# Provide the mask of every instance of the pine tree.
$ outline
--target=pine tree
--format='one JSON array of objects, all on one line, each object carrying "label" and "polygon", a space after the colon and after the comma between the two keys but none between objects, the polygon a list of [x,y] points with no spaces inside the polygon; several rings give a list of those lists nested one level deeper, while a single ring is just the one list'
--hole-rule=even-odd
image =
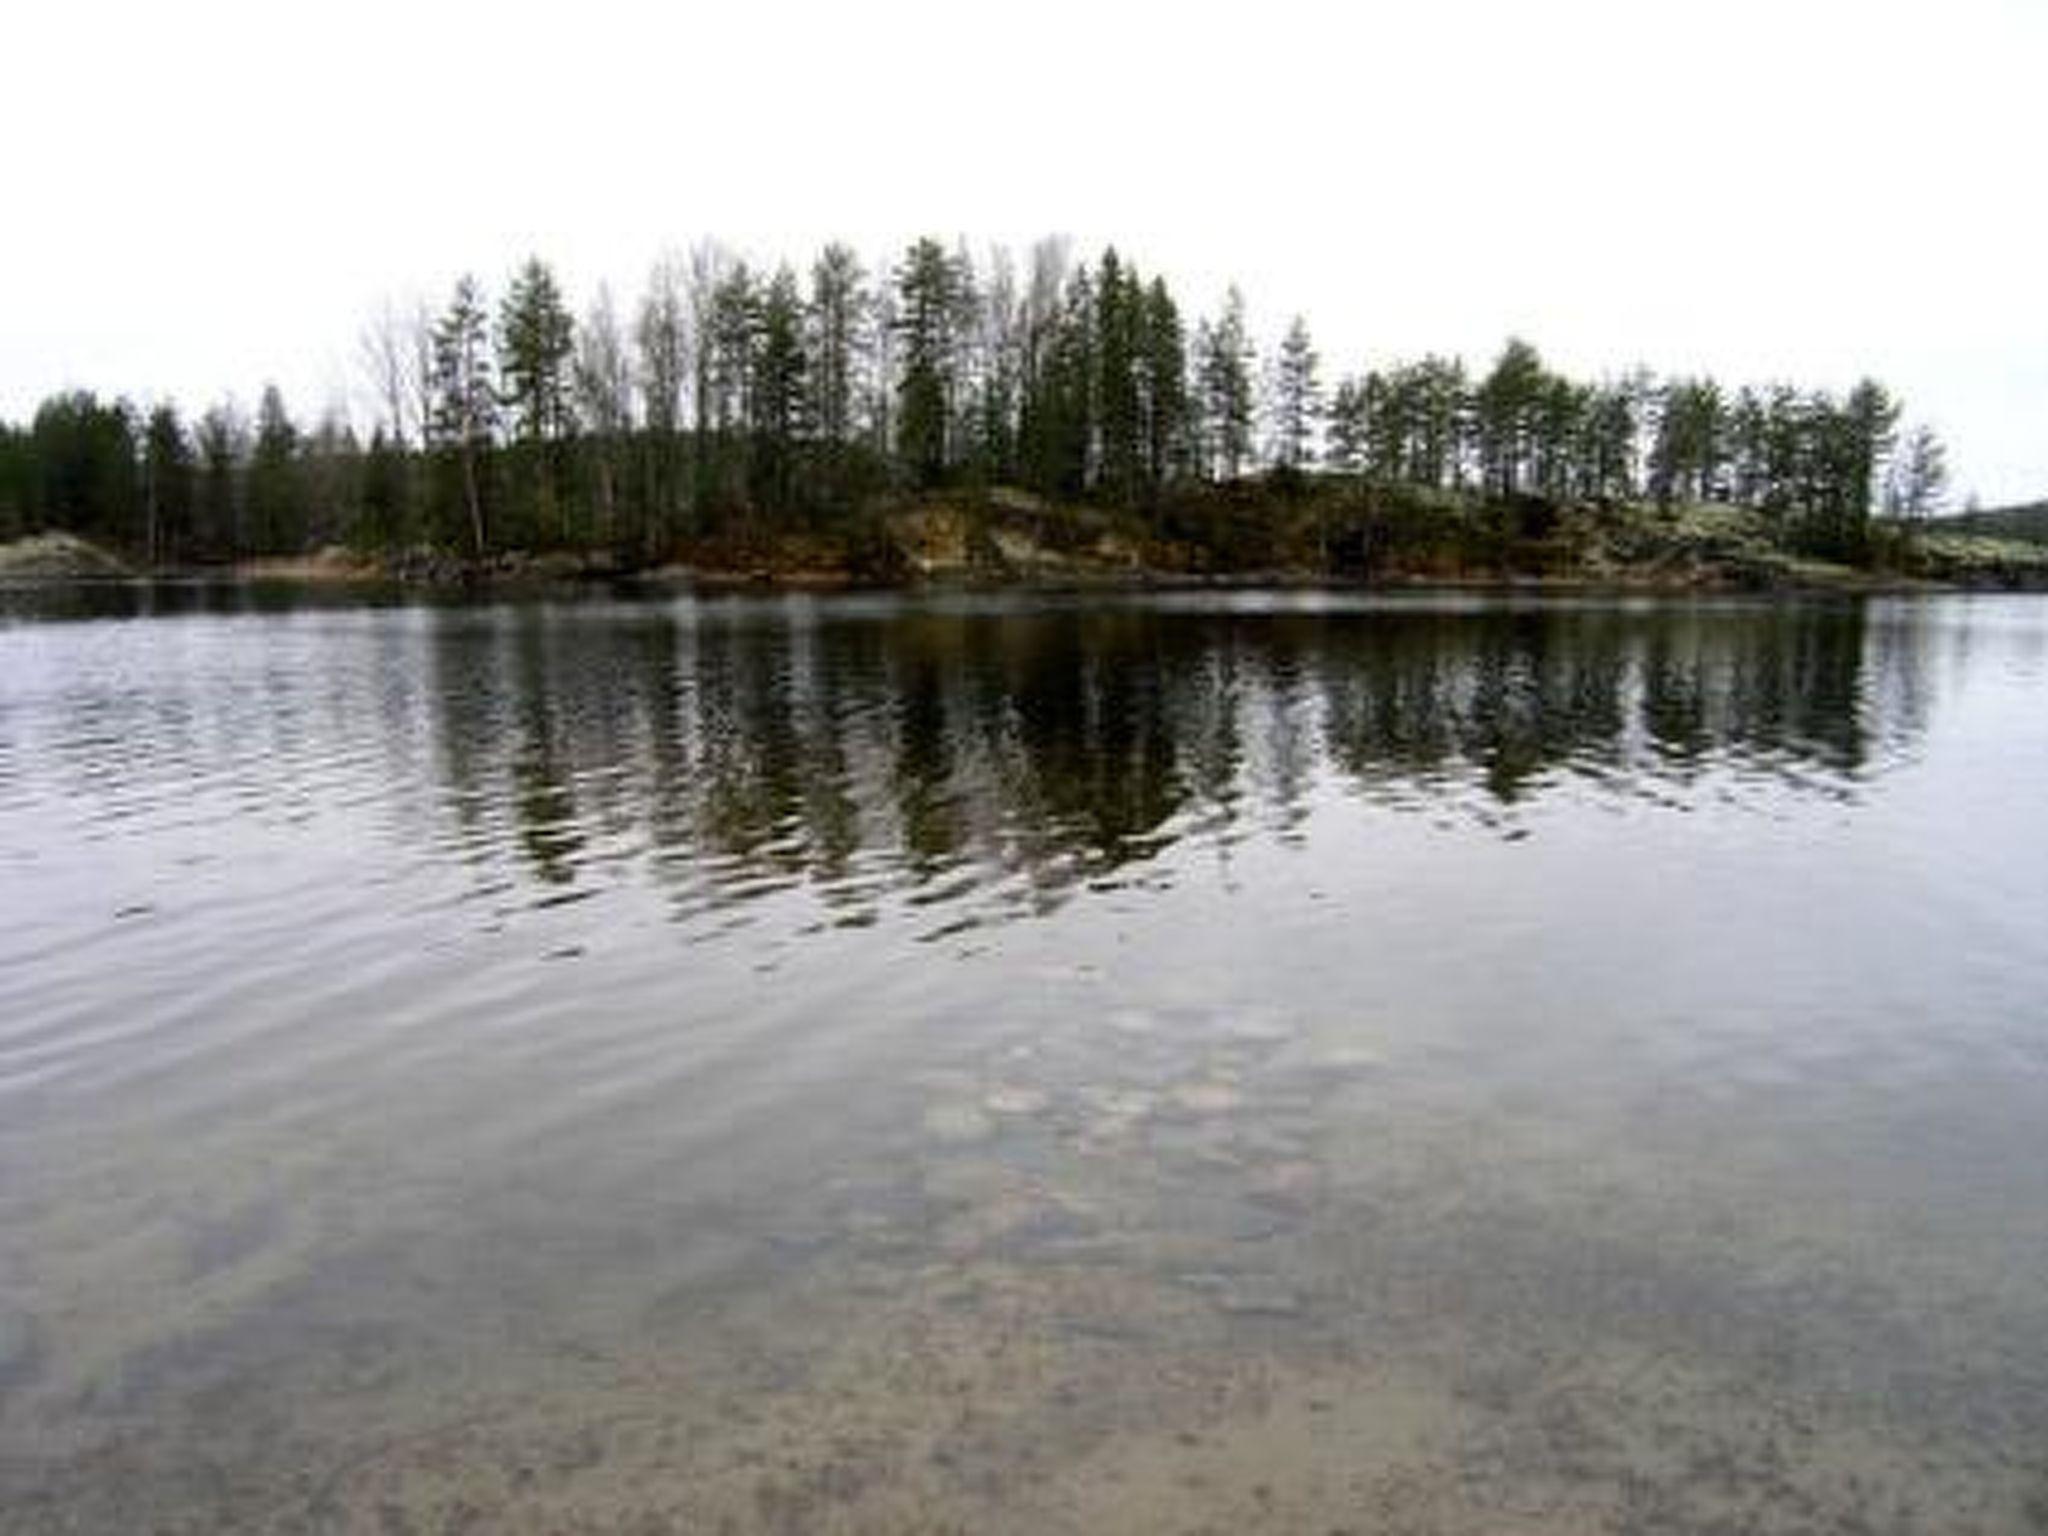
[{"label": "pine tree", "polygon": [[985,356],[980,346],[984,295],[970,251],[963,242],[956,244],[950,261],[951,279],[946,320],[946,338],[950,356],[945,370],[945,460],[948,474],[963,468],[980,475],[990,467],[977,456],[983,438],[986,394]]},{"label": "pine tree", "polygon": [[728,519],[745,508],[748,497],[751,409],[762,294],[754,272],[744,260],[726,261],[709,292],[698,335],[699,370],[698,377],[700,428],[695,446],[699,464],[700,516]]},{"label": "pine tree", "polygon": [[1769,419],[1763,396],[1754,388],[1745,386],[1737,394],[1729,410],[1727,428],[1730,496],[1739,505],[1757,507],[1765,505],[1770,482]]},{"label": "pine tree", "polygon": [[1540,493],[1557,499],[1573,494],[1578,480],[1578,469],[1585,456],[1584,441],[1591,404],[1587,390],[1560,375],[1546,374],[1534,403],[1532,432],[1533,480]]},{"label": "pine tree", "polygon": [[1205,332],[1198,364],[1204,415],[1210,435],[1207,457],[1212,475],[1225,480],[1237,480],[1250,461],[1255,403],[1251,383],[1253,359],[1246,328],[1242,295],[1234,284],[1228,291],[1221,316]]},{"label": "pine tree", "polygon": [[1057,488],[1062,454],[1059,442],[1061,410],[1057,372],[1067,273],[1067,246],[1063,239],[1046,239],[1034,244],[1018,324],[1019,339],[1018,468],[1024,483],[1049,494]]},{"label": "pine tree", "polygon": [[1606,382],[1594,388],[1588,404],[1586,463],[1583,475],[1583,492],[1596,498],[1625,499],[1633,494],[1638,416],[1638,393],[1629,380]]},{"label": "pine tree", "polygon": [[1946,451],[1940,439],[1931,428],[1923,424],[1916,427],[1908,434],[1904,453],[1895,467],[1891,510],[1895,515],[1918,521],[1937,515],[1941,510],[1949,485]]},{"label": "pine tree", "polygon": [[1360,412],[1365,423],[1364,468],[1369,478],[1382,483],[1392,483],[1403,478],[1405,469],[1406,432],[1402,418],[1403,395],[1399,369],[1390,375],[1374,370],[1368,372],[1361,386]]},{"label": "pine tree", "polygon": [[1346,377],[1340,381],[1332,397],[1327,417],[1327,446],[1325,461],[1329,468],[1344,474],[1358,474],[1367,462],[1370,427],[1367,390],[1364,382],[1355,377]]},{"label": "pine tree", "polygon": [[499,309],[498,368],[504,406],[509,410],[517,477],[534,526],[559,542],[569,534],[559,486],[560,466],[557,445],[569,435],[571,424],[571,365],[574,349],[574,326],[552,271],[536,257],[530,258],[515,276]]},{"label": "pine tree", "polygon": [[941,483],[949,462],[948,430],[954,381],[957,274],[953,261],[938,241],[927,238],[917,241],[906,254],[896,273],[897,311],[894,322],[901,353],[896,431],[897,450],[914,484],[929,487]]},{"label": "pine tree", "polygon": [[760,298],[757,341],[753,350],[748,409],[752,433],[751,489],[753,505],[772,514],[786,514],[796,506],[796,460],[807,431],[808,382],[802,330],[803,310],[795,275],[786,265],[777,270]]},{"label": "pine tree", "polygon": [[1238,479],[1257,465],[1253,422],[1275,468],[1297,473],[1315,463],[1385,483],[1579,500],[1728,500],[1762,511],[1780,542],[1843,560],[1865,557],[1874,502],[1896,517],[1932,516],[1947,492],[1946,450],[1924,426],[1898,439],[1899,404],[1870,379],[1843,396],[1773,384],[1728,392],[1708,377],[1655,381],[1644,371],[1586,384],[1550,373],[1531,345],[1511,339],[1476,389],[1458,359],[1430,356],[1342,380],[1323,415],[1307,324],[1296,316],[1261,381],[1237,290],[1189,336],[1171,294],[1111,248],[1096,263],[1070,268],[1064,241],[1040,242],[1021,288],[1000,249],[977,271],[967,250],[919,240],[871,286],[847,246],[827,246],[802,283],[788,267],[766,279],[713,244],[659,267],[627,335],[605,297],[572,323],[553,273],[536,258],[520,267],[493,322],[472,278],[462,278],[441,318],[387,309],[362,338],[361,359],[380,422],[365,451],[339,419],[301,437],[275,390],[266,391],[254,431],[225,406],[187,426],[168,402],[146,413],[78,391],[44,401],[27,431],[0,425],[0,536],[47,521],[166,560],[282,551],[343,533],[385,547],[423,533],[483,554],[529,533],[660,555],[692,512],[783,518],[851,505],[865,486],[1020,481],[1050,496],[1156,508],[1176,478]]},{"label": "pine tree", "polygon": [[537,258],[530,258],[513,280],[500,309],[498,369],[516,440],[530,442],[549,441],[567,434],[570,424],[570,366],[574,350],[574,326],[552,271]]},{"label": "pine tree", "polygon": [[1140,482],[1141,442],[1139,357],[1142,296],[1135,277],[1112,249],[1106,249],[1099,265],[1095,293],[1095,344],[1097,421],[1099,434],[1098,491],[1106,500],[1124,507],[1135,503]]},{"label": "pine tree", "polygon": [[1320,387],[1317,375],[1318,361],[1303,317],[1296,315],[1283,339],[1275,362],[1272,435],[1274,463],[1283,470],[1298,471],[1310,467],[1316,460],[1315,436],[1322,409]]},{"label": "pine tree", "polygon": [[1095,278],[1086,267],[1076,267],[1069,280],[1055,340],[1049,383],[1052,406],[1052,441],[1055,457],[1055,476],[1049,489],[1058,495],[1073,499],[1085,497],[1094,485],[1099,471],[1098,417],[1097,306]]},{"label": "pine tree", "polygon": [[1476,423],[1476,412],[1463,360],[1429,356],[1419,366],[1415,429],[1421,482],[1432,487],[1464,485]]},{"label": "pine tree", "polygon": [[1883,385],[1868,377],[1857,384],[1845,402],[1846,458],[1847,481],[1844,498],[1850,514],[1860,521],[1867,521],[1894,447],[1900,408]]},{"label": "pine tree", "polygon": [[1491,372],[1479,388],[1474,404],[1482,472],[1487,491],[1498,496],[1510,496],[1529,488],[1536,432],[1535,417],[1544,386],[1545,370],[1534,347],[1517,337],[1506,343]]},{"label": "pine tree", "polygon": [[[694,258],[687,280],[690,299],[685,305],[685,275],[678,261],[666,257],[653,267],[633,324],[634,364],[641,405],[643,460],[641,476],[643,550],[651,556],[665,548],[681,521],[685,493],[682,433],[686,387],[695,371],[697,461],[701,471],[704,459],[706,397],[703,307],[700,303],[700,267]],[[700,475],[698,501],[704,500],[705,489]]]},{"label": "pine tree", "polygon": [[483,490],[483,478],[497,423],[497,397],[492,376],[486,309],[474,278],[467,275],[458,280],[449,307],[432,332],[433,434],[436,445],[451,458],[459,472],[461,497],[475,557],[481,559],[487,548]]},{"label": "pine tree", "polygon": [[1779,538],[1789,540],[1793,534],[1792,524],[1806,504],[1807,403],[1790,385],[1779,384],[1768,387],[1761,403],[1759,504],[1777,524]]},{"label": "pine tree", "polygon": [[900,389],[900,352],[896,297],[892,286],[885,284],[873,290],[868,354],[858,389],[859,435],[876,460],[890,467],[892,478],[900,477],[901,462],[894,454],[897,437],[897,401]]},{"label": "pine tree", "polygon": [[571,370],[573,404],[585,447],[584,458],[592,484],[596,523],[592,534],[600,542],[629,548],[638,543],[644,555],[657,553],[645,536],[647,528],[627,529],[623,518],[625,449],[632,430],[633,376],[626,346],[609,289],[600,288],[577,332],[576,351]]},{"label": "pine tree", "polygon": [[811,417],[820,441],[836,449],[851,441],[854,427],[855,394],[870,303],[860,262],[850,247],[835,243],[827,246],[812,267],[808,316],[808,350],[814,364],[810,371]]},{"label": "pine tree", "polygon": [[998,247],[991,255],[988,278],[981,286],[976,318],[978,388],[975,456],[983,476],[993,481],[1014,481],[1018,472],[1019,421],[1023,355],[1022,312],[1017,296],[1014,270],[1008,252]]},{"label": "pine tree", "polygon": [[749,421],[749,396],[759,315],[759,295],[753,271],[745,261],[734,261],[727,267],[711,292],[708,319],[699,342],[708,366],[706,386],[712,433],[723,443],[746,431]]},{"label": "pine tree", "polygon": [[1141,326],[1141,406],[1148,496],[1155,499],[1164,486],[1182,471],[1188,451],[1188,398],[1186,348],[1179,312],[1163,280],[1155,277],[1144,292]]},{"label": "pine tree", "polygon": [[1657,502],[1723,500],[1730,444],[1727,410],[1719,385],[1710,379],[1690,378],[1671,381],[1663,391],[1657,432],[1653,441],[1649,471],[1650,491]]}]

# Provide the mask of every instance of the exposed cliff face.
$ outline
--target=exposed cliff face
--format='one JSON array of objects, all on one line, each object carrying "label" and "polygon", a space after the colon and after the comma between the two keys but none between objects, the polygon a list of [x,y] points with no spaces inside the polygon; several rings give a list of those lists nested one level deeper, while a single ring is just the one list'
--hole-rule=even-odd
[{"label": "exposed cliff face", "polygon": [[1044,578],[1145,573],[1148,563],[1136,539],[1105,515],[1086,509],[1057,509],[1017,492],[997,492],[982,506],[927,505],[893,514],[884,521],[887,535],[906,571],[928,578]]},{"label": "exposed cliff face", "polygon": [[[1788,552],[1764,513],[1728,505],[1560,504],[1529,497],[1504,504],[1453,493],[1392,497],[1279,494],[1247,485],[1147,515],[1057,504],[1004,487],[877,506],[841,528],[755,537],[702,539],[682,545],[657,569],[621,561],[612,550],[504,551],[483,561],[424,547],[377,556],[331,548],[296,557],[245,561],[232,575],[299,581],[393,581],[423,585],[629,581],[679,585],[846,586],[930,583],[1114,585],[1191,582],[1535,584],[1653,589],[1864,590],[1937,586],[2048,590],[2048,544],[1966,535],[1945,520],[1917,526],[1873,524],[1869,564],[1841,565]],[[106,579],[148,574],[112,552],[66,533],[49,532],[0,546],[0,581]]]},{"label": "exposed cliff face", "polygon": [[1253,497],[1149,521],[1127,514],[1050,505],[1015,493],[997,492],[980,499],[929,502],[889,513],[879,521],[880,572],[893,579],[977,582],[1247,580],[1413,583],[1528,582],[1655,589],[1858,590],[1934,585],[2048,588],[2048,547],[1891,528],[1873,529],[1869,564],[1844,565],[1787,551],[1764,513],[1725,505],[1575,504],[1525,500],[1508,506],[1450,494],[1423,504],[1380,506],[1336,499]]},{"label": "exposed cliff face", "polygon": [[133,568],[114,554],[67,533],[51,531],[0,545],[0,579],[74,579],[98,577],[119,577],[135,574]]}]

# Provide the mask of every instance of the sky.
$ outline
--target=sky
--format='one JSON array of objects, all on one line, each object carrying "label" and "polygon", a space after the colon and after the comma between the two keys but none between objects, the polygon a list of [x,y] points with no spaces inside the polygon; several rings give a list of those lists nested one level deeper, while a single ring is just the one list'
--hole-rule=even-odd
[{"label": "sky", "polygon": [[1050,0],[1000,7],[955,3],[522,4],[156,0],[95,5],[26,4],[10,17],[0,119],[8,188],[0,231],[0,417],[23,420],[46,393],[73,386],[196,407],[276,381],[299,412],[365,402],[355,338],[382,303],[441,302],[464,270],[495,290],[529,253],[553,262],[579,303],[602,281],[629,303],[658,256],[712,236],[755,258],[804,260],[834,237],[879,260],[926,232],[978,248],[1065,233],[1084,254],[1110,241],[1202,314],[1236,281],[1268,343],[1301,312],[1330,377],[1431,350],[1484,366],[1509,334],[1527,337],[1554,367],[1587,378],[1632,368],[1843,389],[1869,373],[1948,441],[1957,491],[1992,504],[2048,496],[2048,317],[2040,82],[2048,72],[2048,0],[1548,0],[1138,5]]}]

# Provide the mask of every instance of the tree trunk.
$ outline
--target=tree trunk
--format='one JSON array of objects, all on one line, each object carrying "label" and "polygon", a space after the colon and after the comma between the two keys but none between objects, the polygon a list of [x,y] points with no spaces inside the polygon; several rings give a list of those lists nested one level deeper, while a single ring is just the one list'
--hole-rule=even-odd
[{"label": "tree trunk", "polygon": [[465,444],[462,455],[465,499],[470,518],[475,558],[481,561],[485,552],[484,531],[473,445]]}]

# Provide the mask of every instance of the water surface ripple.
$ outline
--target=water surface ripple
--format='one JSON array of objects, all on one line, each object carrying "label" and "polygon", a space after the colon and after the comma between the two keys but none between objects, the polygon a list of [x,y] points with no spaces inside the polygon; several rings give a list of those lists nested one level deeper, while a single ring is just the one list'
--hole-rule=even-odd
[{"label": "water surface ripple", "polygon": [[2048,1532],[2048,608],[2002,597],[1811,603],[1237,594],[438,601],[241,586],[0,590],[0,1531],[793,1531]]}]

